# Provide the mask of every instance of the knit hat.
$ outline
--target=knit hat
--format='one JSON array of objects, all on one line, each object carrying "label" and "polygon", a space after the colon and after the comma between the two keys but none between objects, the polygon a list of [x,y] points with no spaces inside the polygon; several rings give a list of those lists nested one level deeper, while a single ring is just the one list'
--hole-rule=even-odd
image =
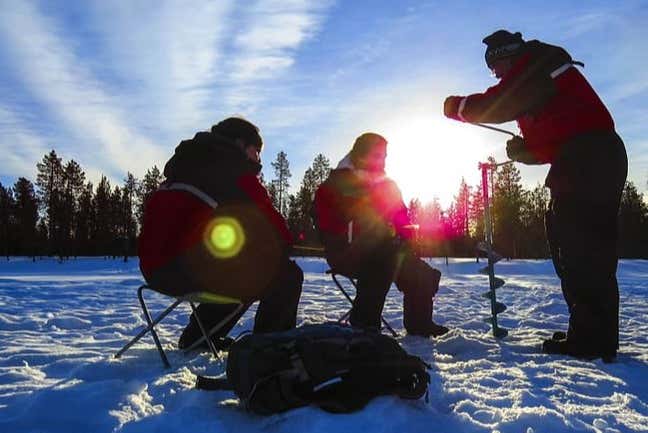
[{"label": "knit hat", "polygon": [[211,127],[211,133],[223,136],[232,140],[240,139],[244,141],[247,146],[255,146],[260,149],[263,147],[263,142],[259,132],[259,128],[250,122],[240,117],[230,117]]},{"label": "knit hat", "polygon": [[387,146],[387,140],[382,136],[376,133],[368,132],[357,137],[355,141],[352,149],[350,153],[353,159],[361,158],[368,154],[373,147],[379,145]]},{"label": "knit hat", "polygon": [[520,32],[512,33],[506,30],[498,30],[483,39],[483,43],[487,45],[487,48],[485,54],[485,59],[488,66],[491,70],[495,61],[507,57],[514,56],[521,53],[525,47],[525,43]]}]

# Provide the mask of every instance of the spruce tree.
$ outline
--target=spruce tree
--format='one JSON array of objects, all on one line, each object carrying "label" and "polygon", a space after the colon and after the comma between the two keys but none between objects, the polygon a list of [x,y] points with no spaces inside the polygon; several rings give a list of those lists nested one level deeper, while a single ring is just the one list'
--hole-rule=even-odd
[{"label": "spruce tree", "polygon": [[16,253],[22,255],[31,255],[34,261],[37,253],[36,249],[38,212],[38,201],[33,183],[24,177],[20,177],[14,186],[15,196],[15,207],[14,213],[16,229],[16,233],[18,242],[16,246]]},{"label": "spruce tree", "polygon": [[7,260],[13,251],[13,231],[14,227],[13,220],[13,211],[15,204],[12,190],[9,186],[5,188],[0,182],[0,254],[5,255]]}]

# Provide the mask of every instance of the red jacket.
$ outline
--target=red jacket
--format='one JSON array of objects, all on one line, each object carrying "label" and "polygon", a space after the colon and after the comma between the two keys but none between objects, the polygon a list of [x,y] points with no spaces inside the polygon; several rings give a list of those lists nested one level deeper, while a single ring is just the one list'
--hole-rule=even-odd
[{"label": "red jacket", "polygon": [[326,180],[316,191],[314,202],[315,216],[320,235],[327,251],[342,248],[356,242],[360,242],[383,239],[387,237],[393,238],[397,235],[405,239],[412,237],[411,221],[397,185],[387,177],[371,180],[366,179],[360,172],[352,167],[334,169]]},{"label": "red jacket", "polygon": [[256,176],[261,166],[246,159],[244,155],[228,141],[209,133],[199,133],[191,140],[183,141],[176,149],[175,155],[167,162],[164,172],[167,179],[160,189],[146,203],[142,228],[138,243],[138,254],[140,258],[140,267],[145,277],[149,277],[155,270],[167,264],[184,252],[203,241],[209,224],[221,209],[231,209],[236,217],[236,209],[252,208],[260,220],[258,226],[264,229],[274,230],[286,249],[291,245],[292,240],[284,219],[273,206],[265,188]]},{"label": "red jacket", "polygon": [[581,134],[599,131],[604,132],[614,131],[614,124],[611,115],[596,93],[584,77],[574,65],[571,57],[564,49],[535,41],[529,41],[526,50],[499,83],[484,92],[454,99],[454,108],[451,113],[445,113],[451,118],[468,122],[501,123],[516,119],[526,144],[527,149],[539,163],[552,163],[561,152],[564,145]]}]

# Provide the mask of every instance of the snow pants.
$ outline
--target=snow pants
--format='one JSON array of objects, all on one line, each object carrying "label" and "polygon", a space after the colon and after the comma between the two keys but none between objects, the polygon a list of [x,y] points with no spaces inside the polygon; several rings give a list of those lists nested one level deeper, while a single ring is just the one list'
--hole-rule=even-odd
[{"label": "snow pants", "polygon": [[547,180],[552,196],[545,220],[547,236],[555,270],[561,281],[561,288],[570,313],[567,341],[576,353],[614,355],[618,347],[619,290],[616,278],[616,272],[618,260],[617,245],[618,232],[617,219],[620,201],[627,173],[627,158],[623,143],[616,133],[604,134],[599,133],[581,137],[570,144],[565,156],[552,165]]},{"label": "snow pants", "polygon": [[[387,294],[393,282],[403,294],[403,324],[408,333],[415,335],[427,334],[432,323],[433,298],[438,290],[441,273],[420,259],[407,248],[390,239],[361,255],[355,255],[353,260],[349,261],[349,256],[341,252],[327,251],[327,260],[334,271],[357,279],[357,290],[349,321],[354,326],[380,329],[380,319]],[[347,262],[341,263],[338,256],[344,256]]]}]

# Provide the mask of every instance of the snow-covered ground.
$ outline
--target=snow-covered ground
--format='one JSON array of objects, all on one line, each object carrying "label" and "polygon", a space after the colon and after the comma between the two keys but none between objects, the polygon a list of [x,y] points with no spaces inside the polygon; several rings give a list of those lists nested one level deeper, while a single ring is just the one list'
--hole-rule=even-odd
[{"label": "snow-covered ground", "polygon": [[[111,356],[144,325],[136,299],[136,289],[141,282],[136,259],[127,263],[88,257],[59,264],[54,260],[14,259],[0,262],[0,432],[231,432],[244,433],[254,431],[285,432],[498,432],[544,433],[568,431],[615,432],[648,431],[648,261],[621,261],[619,271],[621,294],[621,349],[616,363],[589,362],[539,353],[539,341],[550,336],[552,331],[565,328],[568,314],[549,261],[523,261],[499,262],[496,273],[507,281],[498,296],[510,309],[500,315],[501,324],[511,330],[506,340],[494,341],[483,318],[488,310],[487,300],[479,296],[487,287],[486,277],[475,273],[479,265],[470,260],[452,259],[448,267],[442,260],[432,260],[444,275],[435,306],[435,319],[453,330],[437,340],[400,336],[402,346],[432,364],[429,401],[407,401],[392,397],[375,398],[364,410],[348,415],[331,415],[311,406],[268,417],[252,415],[239,408],[233,393],[194,391],[194,373],[214,375],[224,372],[224,361],[210,359],[207,353],[184,356],[174,345],[187,318],[187,307],[167,318],[159,331],[173,367],[165,371],[149,335],[118,360]],[[298,321],[305,324],[336,319],[349,307],[325,273],[325,261],[305,258],[297,260],[306,274]],[[401,295],[392,287],[385,309],[385,317],[403,335]],[[239,332],[252,327],[253,308],[233,331]],[[155,295],[150,298],[154,309],[165,307],[168,299]]]}]

